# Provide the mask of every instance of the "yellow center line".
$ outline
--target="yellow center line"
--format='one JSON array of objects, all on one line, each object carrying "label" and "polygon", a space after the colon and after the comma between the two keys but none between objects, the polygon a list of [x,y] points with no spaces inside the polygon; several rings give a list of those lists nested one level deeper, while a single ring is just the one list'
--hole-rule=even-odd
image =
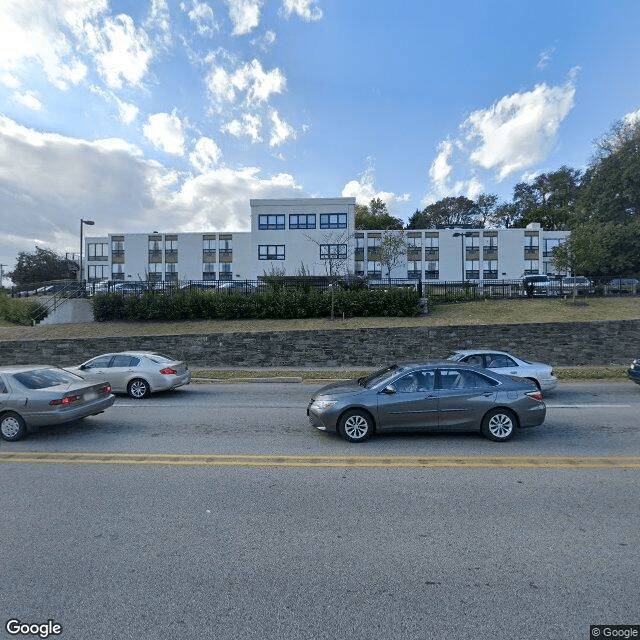
[{"label": "yellow center line", "polygon": [[189,454],[70,452],[0,452],[0,463],[15,463],[137,465],[228,467],[346,468],[544,468],[567,469],[627,469],[640,470],[640,456],[493,456],[345,456],[299,455]]}]

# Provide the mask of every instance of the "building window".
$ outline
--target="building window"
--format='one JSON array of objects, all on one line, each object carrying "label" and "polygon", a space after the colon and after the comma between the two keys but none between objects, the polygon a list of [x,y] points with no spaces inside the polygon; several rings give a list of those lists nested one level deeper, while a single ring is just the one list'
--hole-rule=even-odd
[{"label": "building window", "polygon": [[537,275],[539,272],[539,260],[524,260],[525,264],[524,275]]},{"label": "building window", "polygon": [[125,253],[124,246],[124,241],[112,239],[111,250],[112,262],[124,262]]},{"label": "building window", "polygon": [[347,244],[320,244],[320,260],[341,259],[347,259]]},{"label": "building window", "polygon": [[230,263],[220,264],[219,280],[229,281],[233,279],[232,265]]},{"label": "building window", "polygon": [[478,260],[465,260],[465,279],[479,279],[480,275],[479,262]]},{"label": "building window", "polygon": [[148,280],[151,282],[158,282],[162,280],[162,273],[163,275],[162,265],[157,263],[149,263],[148,268]]},{"label": "building window", "polygon": [[171,282],[177,282],[178,278],[177,264],[171,263],[166,265],[165,280]]},{"label": "building window", "polygon": [[165,240],[165,262],[170,263],[174,263],[178,261],[178,240]]},{"label": "building window", "polygon": [[202,278],[204,280],[216,280],[216,265],[212,263],[203,263]]},{"label": "building window", "polygon": [[285,230],[285,215],[259,215],[259,230]]},{"label": "building window", "polygon": [[347,228],[347,213],[336,213],[334,214],[320,214],[320,229],[340,229]]},{"label": "building window", "polygon": [[112,267],[111,280],[124,281],[124,268],[123,264],[113,264]]},{"label": "building window", "polygon": [[89,281],[94,281],[108,279],[109,269],[108,265],[88,265],[88,277]]},{"label": "building window", "polygon": [[498,265],[497,260],[483,260],[483,279],[489,279],[494,280],[498,279]]},{"label": "building window", "polygon": [[108,243],[89,243],[87,256],[88,261],[108,261]]},{"label": "building window", "polygon": [[289,229],[316,229],[316,214],[305,214],[301,215],[297,214],[289,214]]},{"label": "building window", "polygon": [[259,245],[258,258],[260,260],[285,260],[285,245]]}]

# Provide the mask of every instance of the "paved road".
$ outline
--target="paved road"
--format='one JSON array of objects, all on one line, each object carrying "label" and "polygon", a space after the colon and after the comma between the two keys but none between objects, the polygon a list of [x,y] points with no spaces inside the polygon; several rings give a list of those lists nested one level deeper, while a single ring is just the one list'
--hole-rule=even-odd
[{"label": "paved road", "polygon": [[[302,385],[199,385],[136,403],[120,397],[110,412],[70,427],[44,430],[21,442],[0,444],[1,509],[0,610],[3,638],[5,620],[42,623],[50,619],[63,626],[61,638],[168,639],[402,639],[588,639],[590,624],[640,624],[640,510],[639,467],[614,465],[616,460],[640,458],[640,389],[625,384],[567,385],[548,397],[549,419],[543,427],[525,431],[509,443],[493,444],[474,434],[385,435],[358,446],[309,428],[303,411],[312,388]],[[276,461],[298,460],[298,464],[250,466],[247,456]],[[403,467],[405,458],[432,460],[430,464]],[[575,460],[610,460],[603,466],[582,466]],[[337,460],[337,466],[318,467],[317,456]],[[514,463],[523,456],[540,463],[527,468]],[[468,462],[480,455],[489,465],[476,469]],[[381,468],[358,465],[383,457]],[[73,452],[96,459],[69,460]],[[451,466],[439,467],[433,460],[452,460]],[[18,454],[31,461],[7,461]]]}]

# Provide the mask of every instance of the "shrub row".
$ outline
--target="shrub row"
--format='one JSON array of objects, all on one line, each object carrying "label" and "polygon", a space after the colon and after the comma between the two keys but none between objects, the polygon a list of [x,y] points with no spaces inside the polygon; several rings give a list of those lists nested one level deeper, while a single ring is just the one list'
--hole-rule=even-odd
[{"label": "shrub row", "polygon": [[212,319],[288,319],[331,316],[333,307],[333,315],[349,317],[376,316],[414,316],[419,314],[418,302],[419,298],[417,291],[398,289],[369,291],[365,290],[337,290],[333,293],[300,288],[291,290],[276,289],[257,293],[229,292],[209,292],[197,290],[150,291],[137,295],[117,293],[104,293],[95,295],[93,301],[94,318],[98,321],[122,320],[133,321],[166,321]]},{"label": "shrub row", "polygon": [[9,297],[5,291],[0,291],[0,318],[13,324],[28,326],[32,325],[35,319],[40,319],[48,314],[46,307],[35,301]]}]

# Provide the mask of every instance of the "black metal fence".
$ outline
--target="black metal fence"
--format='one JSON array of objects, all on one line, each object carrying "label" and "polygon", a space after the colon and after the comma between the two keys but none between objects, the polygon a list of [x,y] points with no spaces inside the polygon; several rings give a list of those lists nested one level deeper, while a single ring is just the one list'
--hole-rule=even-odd
[{"label": "black metal fence", "polygon": [[325,291],[344,289],[370,290],[402,288],[415,290],[423,297],[438,302],[485,299],[549,298],[628,296],[640,296],[640,279],[628,277],[575,278],[566,282],[560,279],[533,286],[522,279],[506,280],[441,281],[393,278],[371,279],[355,276],[347,276],[334,278],[321,276],[291,277],[270,276],[252,280],[193,280],[176,282],[166,281],[117,281],[80,283],[76,281],[55,281],[35,284],[20,288],[15,287],[9,290],[10,295],[18,297],[48,297],[54,305],[56,300],[75,297],[91,297],[101,293],[140,294],[150,291],[171,293],[177,291],[202,291],[219,294],[250,293],[304,288]]}]

